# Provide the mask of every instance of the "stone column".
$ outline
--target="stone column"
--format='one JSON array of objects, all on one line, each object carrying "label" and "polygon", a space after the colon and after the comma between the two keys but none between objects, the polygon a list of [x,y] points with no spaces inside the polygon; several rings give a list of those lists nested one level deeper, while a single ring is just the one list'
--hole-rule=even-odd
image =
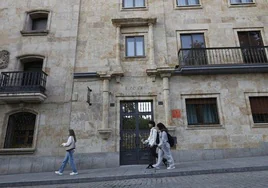
[{"label": "stone column", "polygon": [[108,75],[101,75],[101,77],[103,80],[103,91],[102,95],[103,101],[102,120],[102,124],[100,128],[98,130],[99,134],[101,135],[103,139],[108,139],[112,131],[110,127],[109,129],[109,84],[110,76]]},{"label": "stone column", "polygon": [[169,80],[169,76],[170,78],[171,74],[161,74],[161,76],[163,79],[163,94],[164,100],[163,98],[164,103],[165,113],[165,122],[166,126],[171,126],[171,117],[170,100],[170,95]]},{"label": "stone column", "polygon": [[148,34],[149,40],[149,49],[150,65],[150,69],[155,69],[156,67],[155,61],[154,46],[154,42],[153,27],[153,23],[149,23],[148,26],[149,24],[149,30]]},{"label": "stone column", "polygon": [[102,122],[102,129],[106,129],[108,128],[108,124],[109,110],[109,79],[104,79],[103,82],[103,105]]}]

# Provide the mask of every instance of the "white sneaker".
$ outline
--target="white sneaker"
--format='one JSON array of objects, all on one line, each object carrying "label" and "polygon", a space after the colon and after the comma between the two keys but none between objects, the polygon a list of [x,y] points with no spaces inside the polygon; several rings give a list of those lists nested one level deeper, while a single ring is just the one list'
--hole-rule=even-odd
[{"label": "white sneaker", "polygon": [[167,169],[169,170],[174,169],[175,169],[175,166],[169,166]]},{"label": "white sneaker", "polygon": [[159,166],[151,165],[156,169],[160,169],[160,167]]},{"label": "white sneaker", "polygon": [[78,175],[78,172],[71,172],[70,175]]},{"label": "white sneaker", "polygon": [[55,174],[62,175],[64,174],[58,171],[55,171]]}]

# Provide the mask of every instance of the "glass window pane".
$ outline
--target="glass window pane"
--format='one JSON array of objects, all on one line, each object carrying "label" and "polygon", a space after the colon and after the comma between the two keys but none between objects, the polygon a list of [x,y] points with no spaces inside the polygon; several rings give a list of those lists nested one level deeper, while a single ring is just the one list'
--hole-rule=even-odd
[{"label": "glass window pane", "polygon": [[135,49],[134,51],[135,47],[135,39],[133,38],[127,38],[127,51],[126,56],[135,56]]},{"label": "glass window pane", "polygon": [[144,56],[144,42],[143,37],[136,37],[136,55],[139,56]]},{"label": "glass window pane", "polygon": [[188,4],[191,5],[199,5],[199,0],[188,0]]},{"label": "glass window pane", "polygon": [[236,4],[241,2],[241,0],[231,0],[231,4]]},{"label": "glass window pane", "polygon": [[145,5],[144,0],[135,0],[135,7],[145,7]]},{"label": "glass window pane", "polygon": [[253,46],[261,46],[263,45],[262,42],[261,36],[259,31],[252,31],[248,33],[250,34],[249,35],[250,45]]},{"label": "glass window pane", "polygon": [[191,35],[181,35],[181,38],[182,48],[191,48],[192,46],[192,42]]},{"label": "glass window pane", "polygon": [[177,0],[177,5],[180,6],[186,6],[187,4],[187,0]]},{"label": "glass window pane", "polygon": [[130,116],[123,116],[122,123],[122,130],[135,130],[136,126],[136,121],[134,116],[128,115]]},{"label": "glass window pane", "polygon": [[193,45],[191,45],[195,48],[204,48],[205,47],[204,36],[203,34],[194,34],[192,35],[193,39]]},{"label": "glass window pane", "polygon": [[138,105],[138,111],[141,112],[151,112],[151,102],[139,102]]},{"label": "glass window pane", "polygon": [[126,8],[134,7],[134,1],[132,0],[124,0],[123,6]]}]

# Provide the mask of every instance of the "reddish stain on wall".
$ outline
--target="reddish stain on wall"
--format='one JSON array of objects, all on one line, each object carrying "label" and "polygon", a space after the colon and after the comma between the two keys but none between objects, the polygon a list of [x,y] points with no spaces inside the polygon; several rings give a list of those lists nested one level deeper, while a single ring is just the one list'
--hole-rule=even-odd
[{"label": "reddish stain on wall", "polygon": [[178,109],[173,109],[172,112],[172,118],[181,118],[181,111]]}]

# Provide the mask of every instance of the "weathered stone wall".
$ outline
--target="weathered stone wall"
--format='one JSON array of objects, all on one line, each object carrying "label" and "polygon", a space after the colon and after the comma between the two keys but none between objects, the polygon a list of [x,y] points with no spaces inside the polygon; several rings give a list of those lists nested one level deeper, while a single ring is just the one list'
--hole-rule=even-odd
[{"label": "weathered stone wall", "polygon": [[[125,18],[156,18],[157,22],[153,25],[154,45],[154,63],[157,68],[164,67],[174,68],[178,63],[178,51],[181,47],[180,33],[203,32],[205,37],[206,47],[230,47],[239,46],[237,31],[254,30],[260,30],[264,44],[268,46],[268,18],[267,13],[268,5],[267,1],[257,1],[255,5],[238,7],[230,6],[227,0],[201,0],[202,8],[188,8],[180,9],[175,6],[175,0],[146,0],[147,8],[136,10],[122,10],[122,0],[112,1],[98,0],[30,1],[18,2],[14,0],[1,2],[0,17],[0,50],[7,50],[11,53],[9,67],[0,71],[14,71],[19,69],[17,57],[26,54],[38,54],[46,56],[43,69],[48,74],[47,85],[47,98],[43,104],[26,104],[22,106],[18,104],[0,104],[0,136],[5,134],[3,127],[7,124],[7,113],[24,108],[36,111],[38,115],[38,133],[35,153],[31,155],[13,156],[1,156],[1,171],[5,173],[51,171],[58,167],[64,154],[64,150],[59,146],[61,142],[65,141],[69,127],[74,128],[78,139],[76,154],[78,169],[119,166],[119,132],[120,116],[119,105],[121,100],[140,100],[149,99],[154,101],[154,118],[156,122],[166,122],[165,106],[158,103],[164,101],[163,80],[161,76],[149,76],[145,71],[150,68],[150,63],[149,26],[125,27],[120,28],[120,60],[123,77],[110,76],[118,67],[116,50],[117,46],[116,31],[116,26],[112,24],[112,19]],[[257,128],[253,126],[249,105],[248,96],[262,94],[267,96],[267,89],[266,85],[268,78],[266,74],[225,74],[227,75],[173,76],[169,77],[170,95],[170,108],[180,110],[182,118],[173,118],[169,121],[175,129],[173,133],[177,138],[178,144],[173,152],[176,161],[201,160],[221,158],[263,155],[267,153],[267,128]],[[217,96],[221,128],[209,129],[188,128],[186,124],[186,116],[184,100],[188,96]],[[20,34],[25,20],[25,12],[34,9],[46,9],[51,11],[51,22],[48,36],[31,36],[25,37]],[[129,34],[133,35],[143,33],[145,37],[145,58],[124,58],[125,49],[124,36]],[[109,113],[108,126],[112,131],[107,141],[103,139],[97,130],[103,126],[103,91],[104,79],[109,79],[109,103],[115,104],[107,108]],[[109,77],[76,79],[73,82],[73,72],[79,73],[88,72],[104,74]],[[87,97],[87,87],[92,88],[91,99],[91,107],[86,103]],[[27,161],[21,167],[21,161]],[[3,135],[0,144],[4,140]]]},{"label": "weathered stone wall", "polygon": [[[116,65],[116,28],[112,24],[111,19],[122,18],[158,18],[153,28],[154,35],[155,63],[158,67],[168,66],[173,67],[179,63],[177,53],[181,46],[180,33],[203,32],[205,37],[206,47],[232,47],[239,46],[237,31],[260,30],[265,45],[267,45],[267,2],[259,1],[251,6],[243,6],[235,7],[229,5],[227,0],[201,1],[202,8],[177,8],[174,0],[166,1],[156,0],[147,2],[149,7],[145,10],[123,10],[119,2],[106,2],[100,1],[82,1],[77,53],[77,57],[75,69],[76,72],[92,72],[105,71],[109,74],[113,72]],[[178,140],[178,145],[174,153],[176,161],[195,160],[260,155],[265,154],[267,128],[252,128],[250,109],[248,105],[248,97],[251,93],[268,92],[264,84],[267,80],[266,74],[240,74],[233,75],[173,76],[170,79],[170,99],[171,109],[180,109],[182,118],[172,118],[172,125],[176,127],[175,134]],[[159,77],[155,78],[147,76],[146,71],[149,67],[149,62],[148,31],[148,27],[120,28],[120,59],[124,74],[118,83],[111,77],[110,84],[110,103],[115,103],[114,107],[109,107],[109,127],[113,129],[111,136],[107,142],[102,142],[100,136],[96,130],[101,125],[102,101],[102,82],[89,80],[75,82],[74,91],[86,99],[86,86],[93,88],[93,105],[79,110],[79,102],[73,102],[73,106],[78,107],[72,110],[73,117],[82,117],[89,122],[83,125],[83,119],[76,118],[71,124],[74,126],[79,124],[81,130],[90,126],[90,132],[95,133],[95,138],[99,140],[98,144],[86,149],[95,152],[104,151],[107,143],[111,151],[119,152],[119,100],[130,99],[137,100],[147,98],[153,99],[155,120],[164,122],[165,118],[164,105],[158,105],[158,101],[163,101],[163,80]],[[204,96],[212,95],[219,97],[220,119],[222,128],[212,129],[188,129],[186,123],[185,105],[182,97],[191,95]],[[144,32],[146,43],[146,59],[129,59],[124,57],[124,34]],[[90,6],[93,2],[96,6]],[[144,89],[132,89],[140,87]]]},{"label": "weathered stone wall", "polygon": [[[73,79],[73,71],[75,59],[80,1],[78,0],[69,0],[63,1],[57,0],[53,1],[49,0],[36,1],[28,0],[24,1],[10,0],[8,1],[1,1],[0,6],[0,50],[6,50],[10,52],[10,59],[8,67],[4,69],[0,69],[0,72],[13,71],[22,71],[22,66],[17,57],[25,55],[41,55],[45,57],[43,64],[43,71],[47,73],[46,93],[47,98],[42,104],[8,104],[0,103],[0,122],[1,148],[3,145],[6,132],[6,127],[8,119],[7,114],[20,111],[31,111],[36,112],[38,121],[36,122],[37,130],[36,146],[34,154],[28,155],[1,155],[1,173],[28,172],[54,170],[56,166],[60,165],[60,159],[55,166],[54,158],[61,158],[65,153],[64,149],[59,145],[67,139],[70,122],[70,116]],[[44,36],[23,36],[20,32],[24,26],[27,12],[34,10],[50,10],[49,33]],[[3,147],[0,152],[4,153]]]}]

